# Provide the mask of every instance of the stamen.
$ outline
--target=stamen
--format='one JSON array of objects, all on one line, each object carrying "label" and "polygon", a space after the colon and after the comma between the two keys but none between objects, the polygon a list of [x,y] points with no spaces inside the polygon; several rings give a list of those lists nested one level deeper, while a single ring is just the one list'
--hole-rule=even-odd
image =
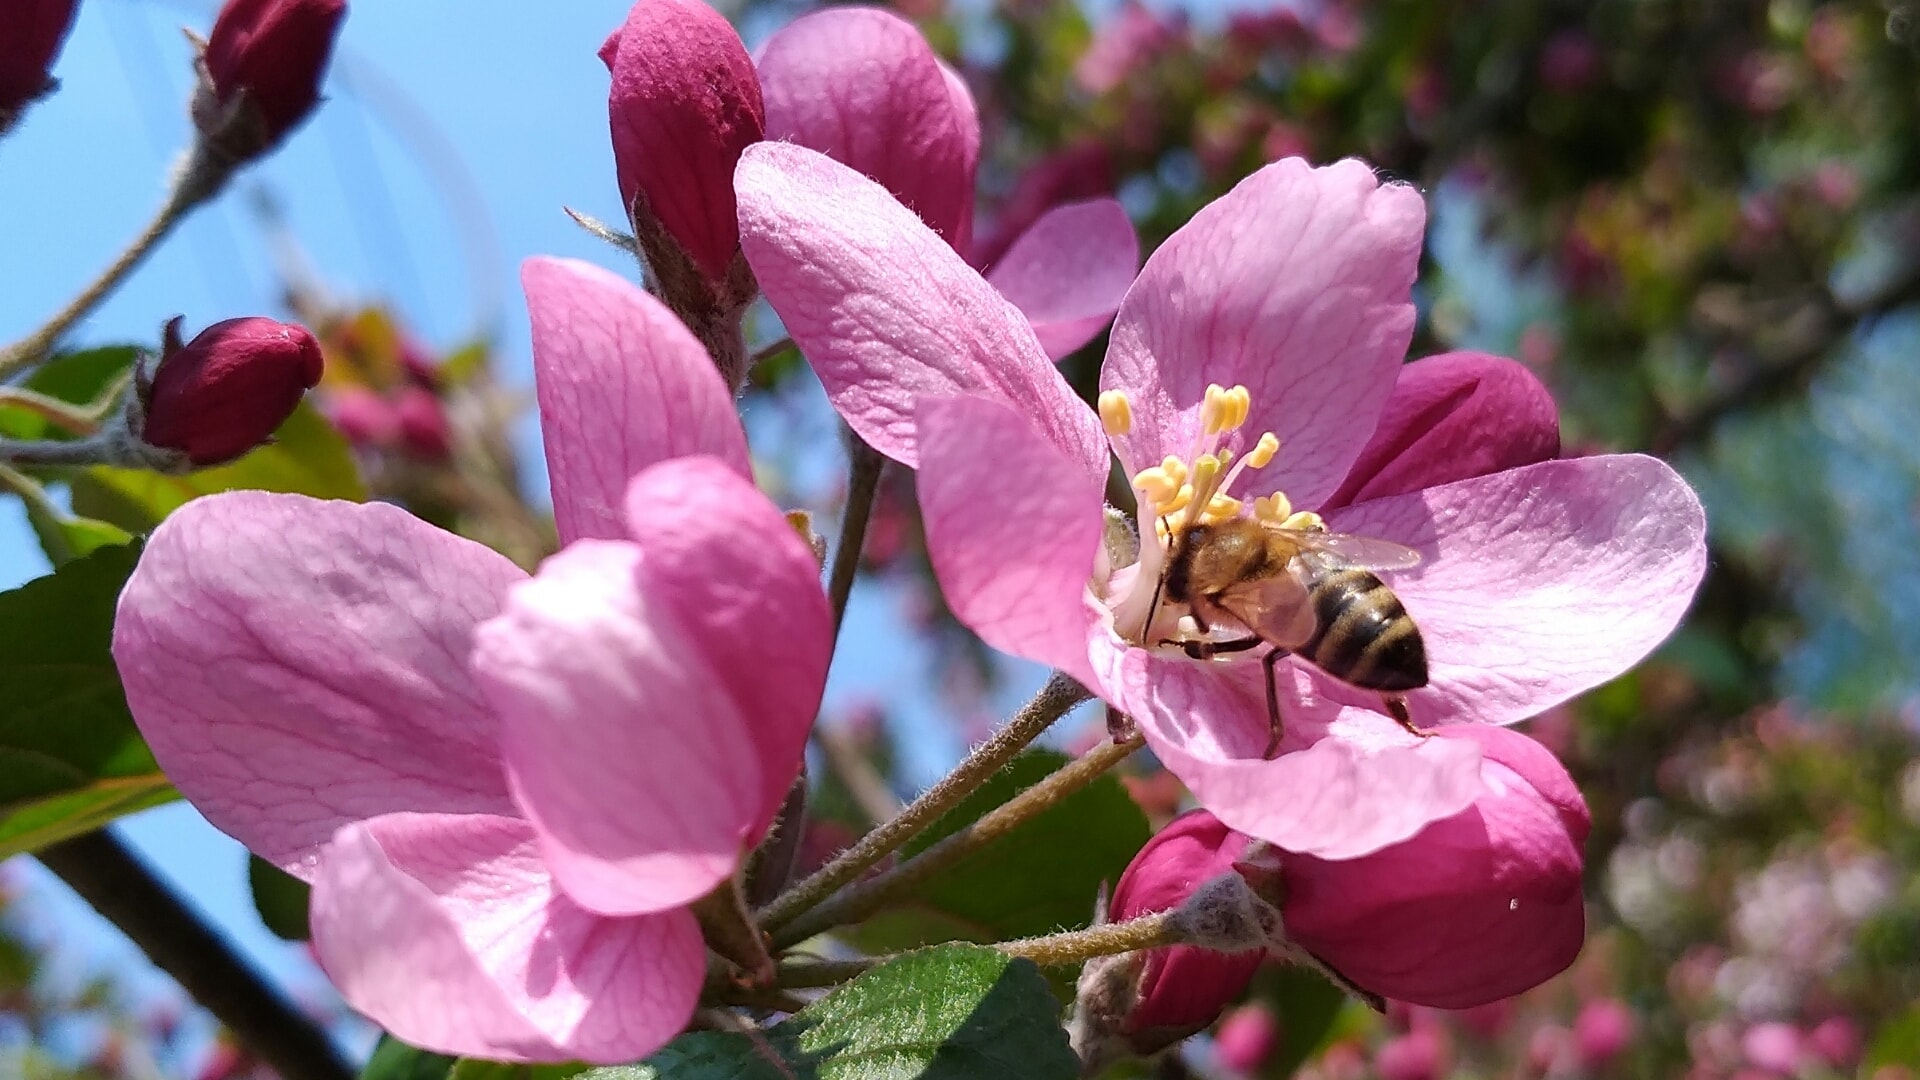
[{"label": "stamen", "polygon": [[1276,524],[1283,522],[1292,514],[1291,502],[1284,493],[1275,493],[1271,495],[1256,498],[1254,502],[1254,516],[1260,521]]},{"label": "stamen", "polygon": [[1133,477],[1132,486],[1141,493],[1149,502],[1157,505],[1166,502],[1180,489],[1182,481],[1171,474],[1163,466],[1144,469]]},{"label": "stamen", "polygon": [[1300,511],[1290,515],[1281,523],[1283,528],[1300,531],[1327,531],[1324,521],[1319,514],[1311,511]]},{"label": "stamen", "polygon": [[1244,460],[1247,467],[1257,469],[1263,468],[1270,463],[1278,451],[1280,444],[1279,439],[1271,432],[1265,432],[1260,436],[1252,450],[1248,452]]},{"label": "stamen", "polygon": [[1223,430],[1221,424],[1227,408],[1226,389],[1216,383],[1210,384],[1206,389],[1200,417],[1202,436],[1217,435]]},{"label": "stamen", "polygon": [[1226,410],[1226,417],[1221,426],[1222,433],[1236,430],[1245,424],[1250,412],[1250,393],[1244,385],[1236,385],[1222,394]]},{"label": "stamen", "polygon": [[1129,396],[1122,390],[1109,390],[1101,393],[1098,398],[1098,410],[1104,429],[1109,436],[1124,436],[1130,433],[1133,423],[1133,416]]},{"label": "stamen", "polygon": [[1168,499],[1159,501],[1155,509],[1159,516],[1166,517],[1188,507],[1194,496],[1194,487],[1190,485],[1183,485]]},{"label": "stamen", "polygon": [[1240,500],[1221,494],[1216,494],[1209,501],[1201,516],[1202,520],[1209,524],[1231,519],[1239,515],[1243,505]]}]

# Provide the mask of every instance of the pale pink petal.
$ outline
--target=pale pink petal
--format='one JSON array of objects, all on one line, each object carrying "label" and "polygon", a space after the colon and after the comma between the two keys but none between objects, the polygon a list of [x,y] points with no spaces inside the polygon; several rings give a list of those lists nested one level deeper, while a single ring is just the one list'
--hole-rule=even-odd
[{"label": "pale pink petal", "polygon": [[894,14],[873,8],[844,7],[825,10],[798,18],[768,39],[757,60],[766,109],[768,139],[789,141],[824,153],[879,182],[957,248],[965,250],[979,146],[979,129],[970,94],[959,99],[931,48],[912,25]]},{"label": "pale pink petal", "polygon": [[1513,360],[1479,353],[1458,352],[1430,357],[1402,366],[1377,428],[1338,490],[1318,507],[1321,511],[1554,459],[1560,454],[1558,411],[1547,389],[1528,369]]},{"label": "pale pink petal", "polygon": [[[745,839],[748,847],[759,842],[796,777],[824,687],[833,648],[832,620],[814,555],[779,509],[752,485],[715,460],[694,458],[658,465],[634,478],[626,499],[628,525],[641,551],[649,598],[677,612],[689,648],[703,660],[714,681],[704,691],[709,697],[730,700],[748,725],[748,742],[729,746],[735,761],[758,760],[758,804],[746,818]],[[700,723],[696,710],[686,710],[666,721],[693,729]]]},{"label": "pale pink petal", "polygon": [[1092,340],[1111,321],[1140,267],[1138,237],[1123,207],[1114,199],[1097,199],[1054,207],[1033,224],[989,271],[986,280],[1026,314],[1048,356],[1058,361]]},{"label": "pale pink petal", "polygon": [[1288,662],[1278,668],[1284,738],[1278,757],[1264,759],[1269,730],[1263,679],[1258,661],[1201,662],[1124,647],[1109,634],[1094,638],[1093,659],[1102,697],[1132,717],[1155,754],[1193,793],[1200,804],[1232,828],[1289,850],[1335,859],[1352,858],[1400,841],[1468,806],[1481,790],[1478,749],[1460,740],[1416,739],[1384,715],[1339,705],[1313,694],[1309,680]]},{"label": "pale pink petal", "polygon": [[717,686],[716,679],[686,636],[691,628],[649,588],[637,544],[584,539],[545,561],[536,576],[511,590],[504,613],[480,627],[473,659],[475,675],[501,715],[501,745],[516,799],[538,829],[541,854],[566,893],[588,910],[609,916],[659,912],[689,903],[731,876],[759,801],[760,766],[750,753],[749,720]]},{"label": "pale pink petal", "polygon": [[517,819],[477,816],[395,814],[344,827],[322,856],[311,900],[313,941],[319,960],[347,1003],[407,1043],[438,1052],[511,1061],[627,1062],[645,1056],[671,1040],[690,1020],[705,972],[705,952],[697,922],[684,908],[646,917],[606,918],[588,913],[557,891],[537,856],[531,826]]},{"label": "pale pink petal", "polygon": [[608,271],[577,260],[537,257],[523,263],[522,278],[530,314],[536,382],[556,523],[562,542],[584,537],[617,538],[626,535],[619,505],[630,476],[658,461],[693,454],[711,454],[750,476],[745,437],[730,393],[709,356],[682,323],[651,295]]},{"label": "pale pink petal", "polygon": [[1100,485],[1075,469],[1017,413],[992,401],[976,398],[928,398],[919,406],[921,465],[918,484],[928,552],[943,593],[958,619],[996,649],[1054,667],[1091,686],[1087,642],[1100,618],[1087,590],[1103,535],[1103,492]]},{"label": "pale pink petal", "polygon": [[[1698,500],[1683,479],[1661,461],[1640,455],[1613,455],[1551,461],[1352,506],[1328,515],[1330,528],[1412,545],[1426,557],[1414,571],[1384,575],[1420,628],[1430,663],[1431,686],[1407,695],[1414,722],[1426,725],[1462,721],[1504,724],[1524,719],[1625,672],[1668,636],[1689,606],[1705,568],[1705,519]],[[1321,692],[1350,701],[1352,692],[1328,681]]]},{"label": "pale pink petal", "polygon": [[400,810],[513,814],[497,749],[497,720],[466,670],[473,628],[497,612],[508,586],[526,576],[498,553],[433,527],[391,505],[318,501],[299,495],[237,492],[194,500],[167,518],[153,534],[118,603],[113,649],[132,713],[168,777],[214,825],[297,876],[310,877],[316,853],[342,824]]},{"label": "pale pink petal", "polygon": [[817,373],[835,407],[861,437],[889,457],[915,467],[914,407],[920,396],[986,396],[1018,409],[1086,475],[1105,478],[1109,459],[1105,436],[1093,411],[1077,398],[1042,350],[1028,321],[918,219],[873,182],[813,151],[779,142],[749,147],[736,174],[743,245],[762,290]]},{"label": "pale pink petal", "polygon": [[1425,206],[1415,188],[1380,184],[1366,164],[1350,159],[1316,170],[1297,158],[1266,166],[1196,214],[1149,258],[1116,319],[1100,387],[1125,390],[1133,399],[1134,429],[1114,444],[1129,473],[1190,449],[1207,384],[1247,385],[1253,401],[1242,445],[1271,430],[1282,442],[1273,466],[1247,474],[1241,498],[1283,489],[1298,506],[1313,506],[1337,488],[1371,432],[1411,337],[1415,315],[1410,296],[1421,250]]}]

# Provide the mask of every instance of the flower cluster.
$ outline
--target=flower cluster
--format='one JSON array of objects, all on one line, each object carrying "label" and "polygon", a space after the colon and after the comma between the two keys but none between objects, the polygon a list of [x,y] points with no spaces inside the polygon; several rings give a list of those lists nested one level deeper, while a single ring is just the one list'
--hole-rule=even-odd
[{"label": "flower cluster", "polygon": [[[191,501],[158,527],[119,602],[113,648],[134,716],[163,769],[214,824],[312,886],[313,945],[347,1002],[413,1045],[509,1060],[633,1061],[667,1044],[722,983],[767,987],[794,911],[746,903],[800,833],[791,808],[841,614],[821,586],[813,535],[756,488],[733,395],[745,373],[744,307],[763,295],[859,440],[915,473],[931,564],[951,610],[993,648],[1045,664],[1107,704],[1123,751],[1143,741],[1200,805],[1161,831],[1114,885],[1111,920],[1161,926],[1178,939],[1086,970],[1075,1039],[1086,1061],[1159,1050],[1212,1022],[1270,956],[1317,968],[1364,1000],[1461,1009],[1512,996],[1567,968],[1583,945],[1586,803],[1551,751],[1509,727],[1626,671],[1669,635],[1689,604],[1705,563],[1701,506],[1673,469],[1645,455],[1560,456],[1557,411],[1540,382],[1512,360],[1464,352],[1407,361],[1426,211],[1419,193],[1353,161],[1276,160],[1203,208],[1140,267],[1132,224],[1111,198],[1054,206],[988,263],[972,236],[980,128],[969,89],[906,21],[878,11],[839,8],[795,20],[750,57],[726,21],[696,0],[641,0],[604,47],[617,184],[654,293],[581,263],[535,258],[523,269],[558,551],[530,575],[493,550],[392,508],[241,491]],[[1204,586],[1181,545],[1233,524],[1276,546],[1227,580]],[[1417,630],[1421,664],[1402,686],[1367,680],[1370,641]],[[220,102],[252,104],[270,144],[312,105],[262,82]],[[1055,367],[1112,323],[1094,406]],[[1315,573],[1361,573],[1393,630],[1352,630],[1366,613]],[[1101,83],[1158,40],[1138,26],[1083,77]],[[234,65],[217,27],[205,64],[216,91]],[[849,883],[887,850],[859,865],[836,859],[807,880]],[[1116,459],[1132,497],[1106,505]],[[1397,553],[1339,563],[1340,550]]]}]

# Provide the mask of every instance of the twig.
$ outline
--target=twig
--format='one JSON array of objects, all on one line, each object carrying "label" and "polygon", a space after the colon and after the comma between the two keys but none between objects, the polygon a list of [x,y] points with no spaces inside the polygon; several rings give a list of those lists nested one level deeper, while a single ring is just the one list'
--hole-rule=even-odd
[{"label": "twig", "polygon": [[1056,673],[1035,697],[1005,725],[948,774],[896,816],[871,831],[817,872],[793,886],[758,913],[757,921],[763,930],[773,934],[908,841],[981,785],[1062,716],[1091,695],[1073,679]]},{"label": "twig", "polygon": [[775,948],[785,947],[833,927],[861,921],[906,890],[943,871],[1091,783],[1143,745],[1144,739],[1137,734],[1119,743],[1105,741],[1085,755],[1041,780],[964,828],[944,838],[889,871],[849,887],[798,918],[774,936]]},{"label": "twig", "polygon": [[872,761],[846,732],[817,723],[812,733],[814,741],[825,758],[827,766],[840,781],[870,823],[885,821],[899,813],[901,804]]},{"label": "twig", "polygon": [[886,459],[849,430],[847,437],[849,460],[849,481],[839,537],[830,570],[827,592],[833,615],[836,640],[845,612],[858,565],[880,478]]},{"label": "twig", "polygon": [[237,954],[224,938],[202,922],[114,836],[104,830],[52,844],[36,854],[40,861],[147,954],[149,958],[236,1035],[242,1045],[288,1080],[353,1080],[355,1074],[321,1028],[292,1005]]}]

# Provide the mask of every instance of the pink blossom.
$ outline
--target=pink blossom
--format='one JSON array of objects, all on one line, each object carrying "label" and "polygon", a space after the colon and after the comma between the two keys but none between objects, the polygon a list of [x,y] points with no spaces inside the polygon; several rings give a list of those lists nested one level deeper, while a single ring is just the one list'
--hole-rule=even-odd
[{"label": "pink blossom", "polygon": [[773,816],[796,773],[825,676],[830,621],[813,556],[775,506],[754,490],[729,391],[690,333],[641,290],[586,264],[536,258],[524,268],[556,521],[566,548],[530,576],[490,550],[382,504],[359,505],[247,491],[189,502],[157,529],[120,601],[113,645],[132,711],[163,769],[211,822],[312,886],[315,951],[348,1003],[406,1041],[440,1051],[512,1060],[629,1061],[657,1049],[687,1024],[706,969],[706,951],[689,903],[728,883]]},{"label": "pink blossom", "polygon": [[[1255,502],[1321,511],[1329,529],[1397,542],[1421,553],[1421,566],[1388,579],[1425,636],[1430,684],[1405,696],[1419,726],[1518,722],[1624,672],[1666,637],[1685,610],[1704,568],[1704,520],[1695,495],[1665,463],[1635,454],[1548,461],[1558,444],[1550,398],[1515,362],[1464,353],[1401,365],[1415,319],[1410,297],[1425,214],[1416,190],[1380,183],[1359,161],[1314,170],[1296,159],[1265,167],[1197,215],[1149,259],[1117,316],[1100,384],[1126,412],[1113,437],[1057,373],[1022,314],[878,185],[808,149],[771,143],[749,148],[736,175],[743,247],[765,293],[853,429],[886,455],[917,469],[931,560],[954,612],[992,646],[1066,671],[1134,720],[1159,758],[1226,824],[1288,850],[1337,860],[1379,850],[1469,806],[1483,792],[1479,745],[1471,738],[1417,738],[1380,711],[1380,700],[1289,658],[1277,667],[1285,739],[1271,760],[1263,675],[1255,653],[1201,662],[1165,645],[1187,613],[1153,598],[1166,554],[1148,509],[1138,558],[1109,533],[1102,503],[1112,455],[1145,487],[1169,456],[1183,469],[1217,449],[1237,456],[1214,477],[1223,500],[1195,499],[1213,514]],[[1226,430],[1223,386],[1245,387]]]},{"label": "pink blossom", "polygon": [[1589,1070],[1601,1070],[1617,1058],[1630,1046],[1637,1027],[1634,1013],[1625,1003],[1613,998],[1603,998],[1586,1003],[1576,1018],[1573,1031],[1576,1047],[1582,1064]]},{"label": "pink blossom", "polygon": [[1165,20],[1138,0],[1125,0],[1118,11],[1104,21],[1085,52],[1080,56],[1074,67],[1075,78],[1086,89],[1096,94],[1105,94],[1119,87],[1177,42],[1185,30],[1184,15]]},{"label": "pink blossom", "polygon": [[1382,1080],[1438,1080],[1447,1073],[1446,1048],[1437,1031],[1432,1028],[1421,1028],[1395,1037],[1382,1046],[1375,1056],[1375,1068]]},{"label": "pink blossom", "polygon": [[[756,60],[766,104],[767,137],[815,149],[879,182],[956,250],[973,256],[972,221],[981,133],[976,106],[962,78],[939,59],[917,29],[897,16],[877,9],[842,6],[799,18],[769,38]],[[1111,320],[1139,265],[1138,239],[1123,209],[1110,197],[1058,205],[1039,217],[997,257],[987,279],[1028,317],[1049,356],[1068,355],[1096,336]]]},{"label": "pink blossom", "polygon": [[1748,1064],[1771,1073],[1790,1074],[1797,1072],[1804,1052],[1801,1034],[1791,1023],[1770,1021],[1753,1025],[1743,1033],[1740,1040],[1741,1052]]},{"label": "pink blossom", "polygon": [[1271,1008],[1258,1001],[1233,1009],[1221,1021],[1215,1034],[1215,1056],[1220,1065],[1233,1072],[1244,1074],[1257,1074],[1279,1046],[1281,1027]]}]

